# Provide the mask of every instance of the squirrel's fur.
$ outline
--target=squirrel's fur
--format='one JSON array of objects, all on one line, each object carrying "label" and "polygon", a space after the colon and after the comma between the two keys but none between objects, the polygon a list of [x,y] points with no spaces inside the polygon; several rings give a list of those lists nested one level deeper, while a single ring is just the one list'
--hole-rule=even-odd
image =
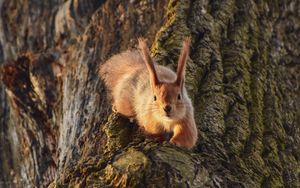
[{"label": "squirrel's fur", "polygon": [[139,39],[139,45],[140,51],[127,51],[112,57],[100,67],[100,75],[107,87],[111,92],[113,99],[113,108],[119,113],[128,117],[135,117],[139,125],[144,129],[147,134],[160,137],[166,133],[173,133],[170,142],[174,144],[188,148],[192,148],[195,144],[197,140],[197,130],[194,119],[193,107],[186,90],[184,86],[185,66],[188,57],[190,41],[189,38],[184,41],[180,57],[178,63],[177,74],[165,67],[152,62],[149,50],[144,39]]}]

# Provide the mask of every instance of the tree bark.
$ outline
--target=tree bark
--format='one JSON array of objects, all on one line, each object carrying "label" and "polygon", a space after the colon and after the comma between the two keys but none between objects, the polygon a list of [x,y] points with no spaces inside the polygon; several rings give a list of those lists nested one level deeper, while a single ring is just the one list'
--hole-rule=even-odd
[{"label": "tree bark", "polygon": [[[63,187],[68,186],[91,187],[300,187],[300,181],[300,44],[300,4],[297,0],[273,1],[238,0],[212,1],[197,0],[191,1],[172,0],[168,1],[151,0],[139,1],[113,0],[109,1],[81,0],[22,1],[0,0],[0,59],[1,63],[0,106],[0,187]],[[188,62],[186,84],[194,104],[196,121],[199,132],[199,139],[195,148],[191,151],[177,147],[166,142],[160,143],[144,135],[138,128],[136,123],[112,113],[109,96],[98,74],[98,66],[114,54],[136,47],[136,39],[141,36],[147,38],[154,58],[159,63],[170,67],[174,70],[183,38],[187,36],[193,37],[190,58]]]}]

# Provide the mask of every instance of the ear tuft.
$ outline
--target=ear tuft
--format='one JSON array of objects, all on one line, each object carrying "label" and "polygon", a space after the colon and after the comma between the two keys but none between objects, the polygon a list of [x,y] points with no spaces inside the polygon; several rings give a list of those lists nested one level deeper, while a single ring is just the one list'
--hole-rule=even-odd
[{"label": "ear tuft", "polygon": [[191,37],[189,36],[184,39],[181,51],[178,62],[177,71],[177,78],[175,82],[178,85],[182,85],[184,81],[185,74],[186,62],[188,58],[189,54],[189,52],[191,41]]},{"label": "ear tuft", "polygon": [[146,41],[146,39],[142,37],[139,37],[138,40],[139,48],[141,51],[146,50],[148,49]]},{"label": "ear tuft", "polygon": [[191,36],[187,36],[189,37],[185,37],[183,43],[183,49],[185,48],[189,48],[186,50],[189,50],[191,42]]},{"label": "ear tuft", "polygon": [[150,55],[150,52],[148,47],[146,43],[146,39],[142,38],[138,38],[139,48],[143,59],[149,72],[150,78],[150,82],[152,86],[159,84],[159,82],[152,59]]}]

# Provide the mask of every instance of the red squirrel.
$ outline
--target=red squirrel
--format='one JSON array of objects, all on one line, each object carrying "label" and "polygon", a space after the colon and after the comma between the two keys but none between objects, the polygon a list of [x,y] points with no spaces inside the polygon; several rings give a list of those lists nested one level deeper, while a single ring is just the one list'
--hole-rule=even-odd
[{"label": "red squirrel", "polygon": [[172,136],[169,141],[173,144],[188,148],[195,146],[198,136],[197,129],[194,118],[194,112],[192,103],[188,95],[184,85],[186,64],[189,54],[190,42],[190,38],[185,38],[178,62],[177,74],[168,68],[154,63],[150,55],[150,52],[144,38],[138,38],[139,50],[128,51],[115,55],[102,65],[100,67],[100,75],[106,86],[111,92],[113,99],[113,107],[115,111],[127,117],[134,117],[137,121],[139,126],[143,128],[146,134],[154,136],[160,136],[170,132]]}]

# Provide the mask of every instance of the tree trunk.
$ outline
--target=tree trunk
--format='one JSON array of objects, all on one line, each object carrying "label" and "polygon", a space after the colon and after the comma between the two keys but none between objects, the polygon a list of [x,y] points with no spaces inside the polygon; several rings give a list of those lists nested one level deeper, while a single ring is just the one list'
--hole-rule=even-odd
[{"label": "tree trunk", "polygon": [[[96,187],[300,187],[300,38],[300,3],[296,0],[274,1],[244,1],[240,0],[208,1],[201,0],[187,1],[172,0],[168,1],[151,0],[139,1],[60,0],[38,1],[31,0],[25,1],[0,0],[1,15],[0,22],[0,54],[2,82],[0,84],[0,187],[63,187],[67,186]],[[177,147],[166,142],[159,143],[143,134],[136,125],[112,112],[109,97],[97,71],[98,66],[114,54],[135,47],[137,37],[144,36],[152,46],[152,53],[157,62],[175,69],[183,37],[192,36],[192,46],[187,68],[187,87],[194,104],[196,121],[199,132],[199,139],[196,147],[191,151]]]}]

